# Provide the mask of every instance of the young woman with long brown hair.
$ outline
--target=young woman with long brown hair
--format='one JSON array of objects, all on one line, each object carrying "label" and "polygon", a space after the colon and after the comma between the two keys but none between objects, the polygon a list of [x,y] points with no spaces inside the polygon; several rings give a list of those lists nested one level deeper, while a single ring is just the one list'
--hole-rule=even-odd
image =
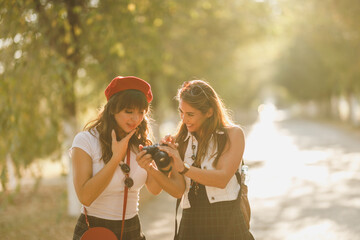
[{"label": "young woman with long brown hair", "polygon": [[105,227],[112,231],[120,239],[123,234],[123,239],[132,240],[145,239],[141,231],[138,214],[139,191],[145,183],[150,192],[156,195],[161,192],[161,188],[147,172],[146,167],[139,167],[138,162],[151,160],[151,156],[139,151],[139,145],[150,145],[149,134],[150,130],[147,115],[152,97],[151,86],[141,78],[131,77],[115,77],[105,90],[107,102],[97,118],[86,125],[84,130],[76,135],[71,150],[74,184],[77,195],[83,206],[74,233],[73,239],[79,239],[89,227]]},{"label": "young woman with long brown hair", "polygon": [[168,146],[161,146],[160,150],[167,152],[173,160],[171,174],[169,178],[155,171],[150,172],[166,192],[177,198],[181,198],[181,205],[183,209],[179,230],[177,237],[181,240],[209,240],[213,239],[236,240],[243,240],[254,239],[247,228],[241,211],[238,196],[240,188],[235,174],[241,164],[245,143],[243,130],[231,121],[221,100],[215,91],[207,82],[200,80],[192,80],[184,83],[178,91],[177,97],[181,119],[180,127],[175,137],[167,136],[161,141]]}]

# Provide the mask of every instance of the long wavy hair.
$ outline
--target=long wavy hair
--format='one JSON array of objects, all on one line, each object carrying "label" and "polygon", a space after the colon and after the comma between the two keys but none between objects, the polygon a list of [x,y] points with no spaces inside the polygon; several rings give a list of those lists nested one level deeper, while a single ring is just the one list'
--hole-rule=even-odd
[{"label": "long wavy hair", "polygon": [[106,163],[112,158],[112,140],[111,133],[113,129],[115,129],[117,141],[119,141],[128,134],[117,125],[114,115],[127,108],[134,109],[145,110],[146,114],[143,120],[138,127],[136,132],[129,141],[129,146],[136,150],[140,144],[146,146],[152,143],[149,138],[151,131],[149,124],[150,119],[149,114],[150,107],[144,94],[137,90],[128,89],[114,94],[100,111],[97,118],[89,122],[85,125],[84,130],[88,131],[95,136],[93,130],[97,130],[99,134],[99,139],[102,152],[102,160]]},{"label": "long wavy hair", "polygon": [[[205,115],[212,107],[213,111],[213,115],[205,120],[200,129],[199,133],[195,136],[198,141],[198,151],[194,162],[195,166],[200,166],[208,149],[210,139],[213,137],[215,142],[217,145],[217,152],[213,153],[216,157],[213,164],[215,168],[221,155],[225,150],[226,143],[229,141],[229,136],[227,130],[227,128],[234,125],[229,116],[229,114],[222,101],[213,88],[206,82],[202,80],[193,80],[184,82],[181,88],[179,88],[176,98],[180,102],[182,100],[194,108],[199,110]],[[185,124],[181,122],[176,135],[176,140],[179,145],[179,150],[182,156],[184,153],[188,141],[184,142],[188,134],[188,130]],[[225,134],[215,134],[219,131]]]}]

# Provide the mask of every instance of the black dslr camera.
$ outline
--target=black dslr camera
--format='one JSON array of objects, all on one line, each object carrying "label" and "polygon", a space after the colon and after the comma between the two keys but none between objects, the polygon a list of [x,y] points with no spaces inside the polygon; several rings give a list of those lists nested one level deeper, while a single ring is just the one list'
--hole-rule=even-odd
[{"label": "black dslr camera", "polygon": [[[171,171],[172,167],[170,165],[171,158],[169,156],[166,152],[162,151],[160,151],[158,147],[160,146],[159,144],[156,144],[152,145],[143,147],[142,151],[143,150],[146,150],[146,154],[150,154],[154,160],[159,170],[163,172],[163,173],[167,173]],[[161,144],[161,146],[166,146],[166,144]]]}]

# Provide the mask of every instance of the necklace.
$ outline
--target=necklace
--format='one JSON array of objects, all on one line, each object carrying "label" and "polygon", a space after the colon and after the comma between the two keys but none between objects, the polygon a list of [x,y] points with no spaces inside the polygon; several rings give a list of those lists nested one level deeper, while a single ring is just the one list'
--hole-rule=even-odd
[{"label": "necklace", "polygon": [[[196,163],[195,165],[196,155],[196,150],[195,152],[196,147],[194,143],[194,139],[193,141],[194,136],[192,136],[192,155],[191,157],[193,160],[194,161],[192,165],[195,167],[200,167],[198,166],[197,165]],[[191,180],[191,188],[194,188],[194,193],[196,197],[198,194],[199,188],[199,184],[195,181],[192,179]]]}]

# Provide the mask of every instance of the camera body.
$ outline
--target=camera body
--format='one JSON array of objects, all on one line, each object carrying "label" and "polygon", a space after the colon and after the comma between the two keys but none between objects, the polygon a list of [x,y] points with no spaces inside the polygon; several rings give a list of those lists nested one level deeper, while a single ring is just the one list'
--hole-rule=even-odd
[{"label": "camera body", "polygon": [[[159,170],[166,173],[167,172],[171,171],[171,168],[170,163],[171,159],[167,153],[163,151],[160,151],[158,147],[160,146],[159,144],[156,144],[152,145],[143,147],[142,151],[143,150],[146,150],[146,153],[151,155],[157,166]],[[166,144],[161,144],[161,146],[166,146]]]}]

